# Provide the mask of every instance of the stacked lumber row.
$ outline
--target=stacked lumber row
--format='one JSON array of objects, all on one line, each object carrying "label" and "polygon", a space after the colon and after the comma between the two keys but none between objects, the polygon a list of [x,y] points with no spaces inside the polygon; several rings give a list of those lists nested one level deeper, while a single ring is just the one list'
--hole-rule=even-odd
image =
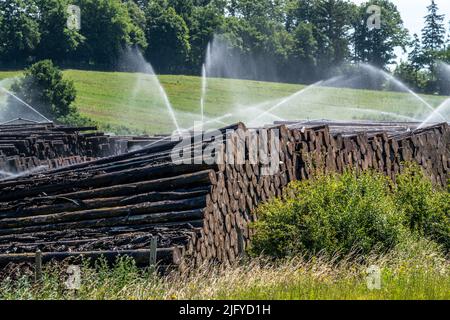
[{"label": "stacked lumber row", "polygon": [[158,240],[157,248],[170,250],[173,254],[171,263],[176,262],[180,254],[173,250],[179,246],[184,246],[195,234],[202,225],[203,210],[206,205],[212,172],[207,170],[193,173],[183,173],[183,171],[190,172],[189,168],[179,168],[179,172],[165,172],[169,178],[144,177],[134,176],[125,183],[111,187],[106,186],[81,188],[75,184],[74,189],[62,187],[61,192],[49,191],[49,196],[42,197],[28,189],[29,197],[21,201],[11,201],[2,207],[0,215],[0,266],[2,259],[7,262],[10,256],[18,260],[16,253],[25,258],[24,254],[35,252],[37,249],[56,256],[62,252],[82,252],[86,254],[92,254],[99,251],[106,252],[128,251],[149,249],[152,237],[156,236]]},{"label": "stacked lumber row", "polygon": [[[203,207],[208,185],[208,172],[203,172],[192,177],[183,177],[183,168],[176,168],[172,175],[177,175],[178,169],[181,176],[177,183],[174,178],[162,182],[157,178],[171,173],[155,167],[151,168],[151,152],[147,156],[150,166],[146,166],[145,153],[131,155],[82,164],[69,168],[60,168],[41,176],[24,177],[15,181],[6,181],[2,183],[2,195],[18,201],[5,202],[2,211],[2,223],[0,239],[0,265],[9,261],[27,261],[34,250],[41,249],[44,253],[44,257],[49,256],[56,258],[67,252],[82,252],[86,256],[91,256],[99,252],[126,252],[129,247],[137,252],[150,247],[151,236],[158,236],[158,248],[175,248],[178,242],[185,243],[186,238],[196,225],[195,220],[201,220],[198,208]],[[7,189],[18,191],[17,197],[8,193]],[[175,212],[180,212],[181,217],[178,221],[174,218]],[[135,167],[134,173],[129,171]],[[110,189],[111,184],[117,186]]]},{"label": "stacked lumber row", "polygon": [[[280,167],[274,175],[263,175],[264,166],[249,163],[248,155],[243,154],[245,161],[239,165],[223,164],[191,164],[173,163],[171,156],[178,143],[170,142],[129,153],[49,171],[42,175],[34,175],[0,183],[0,265],[5,261],[27,259],[38,249],[50,256],[60,257],[63,252],[81,252],[86,255],[98,252],[126,252],[149,249],[151,237],[158,236],[158,248],[174,252],[171,261],[183,265],[189,262],[199,265],[208,262],[233,263],[243,249],[238,240],[241,229],[243,242],[247,243],[250,238],[248,223],[256,218],[252,215],[253,209],[262,201],[281,194],[283,188],[289,181],[286,164],[287,144],[285,140],[279,154],[281,161],[274,164]],[[242,123],[222,130],[224,137],[250,143],[245,137],[247,130]],[[195,160],[197,148],[206,149],[212,140],[198,143],[192,137],[192,156]],[[226,157],[226,138],[216,146],[215,157]],[[236,158],[242,156],[241,151],[234,145],[230,154]],[[291,178],[294,171],[292,160],[290,164]],[[227,133],[228,129],[239,130],[234,133]],[[287,137],[287,129],[283,126],[283,134]]]},{"label": "stacked lumber row", "polygon": [[317,124],[290,123],[289,127],[296,138],[296,169],[298,179],[308,179],[318,170],[342,172],[346,168],[353,168],[359,170],[375,169],[383,172],[395,181],[396,175],[401,172],[403,162],[415,162],[422,166],[426,173],[436,185],[446,186],[449,178],[450,156],[450,131],[448,123],[438,124],[422,129],[416,129],[414,124],[401,125],[397,123],[393,124],[383,123],[381,127],[372,124],[370,134],[354,124],[347,126],[333,124],[329,125],[313,126]]},{"label": "stacked lumber row", "polygon": [[160,137],[114,137],[108,136],[102,133],[94,132],[83,133],[83,132],[96,130],[96,127],[71,127],[57,126],[51,123],[39,124],[0,125],[0,170],[5,172],[14,174],[29,171],[39,167],[43,167],[54,168],[78,163],[108,156],[126,153],[131,149],[136,150],[148,144],[157,141]]},{"label": "stacked lumber row", "polygon": [[[219,165],[204,215],[204,223],[199,237],[192,242],[193,248],[189,247],[187,260],[198,266],[204,263],[218,262],[227,265],[236,261],[248,245],[253,233],[249,224],[257,219],[254,209],[261,203],[277,196],[281,196],[284,188],[291,180],[295,178],[293,161],[294,149],[289,147],[289,132],[285,126],[271,126],[271,130],[258,132],[258,139],[257,144],[259,148],[257,161],[252,160],[250,144],[254,143],[253,136],[249,133],[248,129],[244,127],[232,134],[226,135],[226,140],[236,141],[228,146],[224,146],[225,162],[223,166]],[[269,165],[261,159],[262,153],[269,151],[272,137],[279,140],[278,156],[272,157]],[[268,135],[267,139],[260,139],[264,133]],[[243,149],[238,148],[239,144],[246,145]],[[245,159],[245,162],[240,162],[239,159]],[[269,169],[274,170],[269,175]],[[229,159],[230,154],[233,160]]]},{"label": "stacked lumber row", "polygon": [[40,160],[35,157],[26,157],[24,158],[15,156],[17,157],[9,157],[3,160],[3,163],[0,157],[0,180],[15,178],[30,174],[31,173],[43,172],[47,170],[82,163],[93,160],[94,159],[83,156],[75,156],[44,160]]},{"label": "stacked lumber row", "polygon": [[[197,265],[214,262],[225,264],[234,263],[253,235],[248,223],[257,219],[254,208],[260,203],[281,195],[284,187],[292,180],[309,178],[320,168],[339,172],[349,167],[361,169],[375,168],[393,177],[401,170],[402,161],[416,161],[425,168],[434,181],[441,184],[448,178],[449,140],[450,131],[447,123],[412,132],[396,129],[385,131],[386,124],[368,134],[342,126],[342,130],[330,131],[330,125],[278,124],[261,131],[268,135],[268,140],[257,139],[259,157],[270,152],[273,161],[269,164],[254,160],[249,145],[254,142],[254,137],[244,125],[240,123],[221,130],[223,140],[218,142],[217,137],[206,140],[192,138],[189,144],[181,146],[176,142],[165,142],[124,154],[51,170],[47,172],[0,182],[0,265],[9,261],[26,261],[38,249],[44,252],[46,259],[58,259],[81,254],[92,258],[102,253],[111,258],[122,253],[141,259],[148,251],[152,237],[158,237],[158,260],[162,263],[173,263],[184,269],[189,264]],[[197,163],[200,153],[214,145],[215,164]],[[191,162],[173,161],[172,155],[189,151]],[[269,145],[273,138],[278,142],[279,148],[275,155]],[[269,167],[273,170],[272,174],[266,174]]]},{"label": "stacked lumber row", "polygon": [[118,140],[123,140],[127,141],[127,149],[131,151],[139,150],[139,149],[149,145],[153,145],[160,144],[164,143],[168,141],[171,141],[171,137],[167,135],[156,135],[152,136],[145,135],[141,136],[116,136],[115,139]]},{"label": "stacked lumber row", "polygon": [[45,124],[25,125],[4,125],[0,126],[0,152],[5,156],[35,157],[41,160],[55,158],[59,156],[76,155],[82,155],[83,150],[78,143],[77,131],[92,130],[96,128],[75,128],[57,127],[49,122]]},{"label": "stacked lumber row", "polygon": [[[296,124],[287,125],[280,123],[265,128],[278,129],[280,134],[279,172],[270,176],[263,176],[256,171],[252,176],[251,167],[247,162],[245,166],[227,165],[223,179],[227,187],[228,195],[224,191],[224,196],[218,199],[217,207],[207,212],[221,225],[219,212],[234,212],[230,217],[231,225],[225,234],[230,233],[232,245],[236,240],[236,227],[243,230],[246,246],[252,236],[247,224],[257,219],[253,210],[257,204],[281,194],[284,187],[293,180],[301,180],[310,178],[319,171],[342,173],[346,169],[364,170],[373,169],[383,172],[395,181],[396,175],[402,172],[404,162],[415,162],[420,165],[435,185],[446,187],[450,177],[450,127],[448,123],[442,123],[419,129],[420,123],[372,123],[362,122],[357,124],[331,123]],[[227,204],[229,197],[236,190],[237,202],[228,209],[222,209],[223,203]],[[202,231],[206,236],[200,237],[210,246],[214,239],[207,234],[207,225]],[[211,253],[211,247],[205,251]],[[202,245],[196,249],[203,249]],[[258,165],[259,171],[263,168]],[[218,182],[222,179],[219,175]],[[237,254],[238,248],[234,247]],[[225,257],[224,262],[228,262]]]},{"label": "stacked lumber row", "polygon": [[276,121],[275,124],[281,125],[285,125],[291,128],[299,128],[303,127],[308,128],[327,126],[331,134],[334,135],[339,134],[343,136],[353,136],[359,133],[363,133],[369,136],[383,132],[389,135],[391,135],[410,132],[416,130],[420,127],[421,123],[415,122],[388,122],[384,121],[382,122],[359,120],[361,121],[340,121],[318,120],[314,120],[312,121]]},{"label": "stacked lumber row", "polygon": [[17,126],[13,125],[8,125],[0,126],[0,151],[5,156],[35,157],[41,160],[77,155],[78,156],[98,157],[112,155],[116,148],[120,150],[110,138],[101,133],[87,133],[83,134],[82,132],[96,130],[95,127],[74,128],[70,127],[58,126],[50,123],[48,124],[24,125]]}]

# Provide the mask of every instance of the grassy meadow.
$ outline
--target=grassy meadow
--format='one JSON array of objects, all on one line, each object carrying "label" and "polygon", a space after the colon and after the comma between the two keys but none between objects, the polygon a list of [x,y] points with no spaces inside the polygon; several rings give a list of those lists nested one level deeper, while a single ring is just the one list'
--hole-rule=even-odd
[{"label": "grassy meadow", "polygon": [[[406,93],[348,89],[317,86],[310,88],[300,85],[229,79],[208,79],[205,103],[205,119],[210,127],[218,127],[238,121],[253,125],[268,123],[283,119],[338,119],[343,120],[362,119],[385,120],[401,120],[424,119],[429,111],[425,105],[411,95]],[[66,70],[64,76],[74,81],[78,93],[75,105],[83,115],[95,121],[102,129],[122,127],[126,127],[138,132],[165,133],[175,130],[175,126],[165,105],[161,93],[158,88],[155,77],[137,73],[106,72]],[[158,77],[174,109],[179,126],[185,128],[193,127],[195,121],[201,121],[200,103],[202,82],[200,77],[176,75],[163,75]],[[438,96],[421,96],[434,108],[440,105],[447,98]],[[20,75],[20,72],[0,72],[0,80]],[[223,117],[216,121],[216,117]]]}]

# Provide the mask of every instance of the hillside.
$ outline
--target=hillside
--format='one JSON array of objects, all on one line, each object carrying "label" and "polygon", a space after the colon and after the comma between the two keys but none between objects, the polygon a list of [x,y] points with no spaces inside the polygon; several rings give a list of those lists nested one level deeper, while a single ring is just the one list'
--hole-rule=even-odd
[{"label": "hillside", "polygon": [[[407,120],[412,118],[423,119],[428,112],[424,104],[410,94],[404,93],[322,87],[307,88],[300,85],[226,79],[208,79],[205,106],[205,121],[209,121],[211,127],[216,127],[239,120],[249,123],[256,119],[255,125],[281,119],[342,119]],[[103,128],[124,126],[136,130],[152,133],[171,132],[175,127],[154,78],[148,75],[133,73],[103,72],[72,70],[65,70],[65,76],[74,81],[78,92],[76,105],[82,114],[94,120]],[[195,121],[200,121],[201,77],[163,75],[159,78],[175,111],[180,127],[188,128],[193,126]],[[445,100],[443,96],[422,96],[431,106],[436,107]],[[17,76],[19,72],[0,72],[0,80]],[[225,116],[221,122],[210,121],[216,117]],[[283,98],[292,97],[282,103]],[[265,115],[264,110],[272,111]],[[402,116],[397,116],[388,113],[396,113]],[[294,94],[302,89],[306,91]]]}]

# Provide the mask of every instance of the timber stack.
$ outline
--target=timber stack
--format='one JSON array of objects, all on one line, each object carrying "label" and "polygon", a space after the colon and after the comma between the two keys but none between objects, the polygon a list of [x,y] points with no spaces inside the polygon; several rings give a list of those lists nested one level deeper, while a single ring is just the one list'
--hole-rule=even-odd
[{"label": "timber stack", "polygon": [[306,123],[296,122],[284,122],[295,136],[296,152],[296,165],[297,179],[306,179],[312,176],[317,169],[323,169],[327,171],[341,172],[347,168],[352,168],[356,170],[364,170],[373,169],[383,172],[394,181],[397,174],[401,172],[403,162],[415,162],[420,165],[435,185],[446,187],[449,177],[450,157],[450,129],[447,123],[437,124],[424,128],[419,128],[420,123],[403,123],[329,122],[310,122]]},{"label": "timber stack", "polygon": [[11,123],[0,126],[0,167],[4,177],[8,172],[12,176],[28,171],[36,171],[61,167],[109,156],[125,153],[129,150],[149,143],[154,138],[146,137],[111,137],[96,131],[97,127],[79,127],[57,126],[52,123],[22,123],[18,124]]},{"label": "timber stack", "polygon": [[[220,130],[220,140],[217,136],[205,138],[190,137],[187,143],[166,141],[129,152],[75,164],[0,182],[0,267],[12,262],[30,261],[37,249],[41,250],[46,260],[67,258],[81,255],[94,258],[103,255],[112,260],[118,255],[130,255],[143,265],[148,265],[151,240],[157,239],[157,259],[160,264],[177,266],[181,269],[216,262],[226,265],[235,262],[249,244],[253,233],[248,224],[257,219],[254,210],[258,204],[274,197],[281,196],[284,188],[290,181],[309,178],[318,170],[342,172],[346,167],[358,170],[377,169],[394,178],[402,169],[403,161],[414,161],[421,165],[437,185],[445,185],[449,177],[450,145],[450,130],[447,123],[438,124],[420,130],[417,124],[393,123],[368,124],[325,122],[295,122],[277,123],[255,131],[240,123]],[[204,161],[204,153],[210,153],[214,161]],[[176,158],[181,154],[190,156]]]}]

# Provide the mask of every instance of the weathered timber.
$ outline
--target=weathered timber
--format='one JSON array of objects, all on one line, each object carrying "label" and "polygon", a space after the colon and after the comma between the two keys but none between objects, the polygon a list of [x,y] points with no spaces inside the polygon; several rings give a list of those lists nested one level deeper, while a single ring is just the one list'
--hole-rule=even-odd
[{"label": "weathered timber", "polygon": [[188,199],[200,196],[205,195],[210,191],[211,187],[202,187],[192,190],[180,190],[172,192],[152,192],[131,196],[127,196],[108,198],[101,198],[93,200],[74,200],[66,198],[56,197],[42,197],[28,200],[24,200],[12,206],[0,209],[0,218],[17,218],[31,216],[46,215],[61,212],[70,212],[93,209],[104,208],[136,204],[146,202],[152,202],[176,200]]},{"label": "weathered timber", "polygon": [[17,228],[31,226],[35,225],[54,224],[65,222],[77,222],[87,220],[121,217],[123,216],[130,217],[135,215],[155,213],[160,213],[174,211],[182,211],[194,209],[198,209],[206,207],[206,197],[204,196],[193,198],[180,200],[153,202],[143,202],[135,205],[131,205],[120,207],[105,207],[105,208],[71,212],[64,212],[37,216],[18,218],[0,219],[0,232],[9,228]]},{"label": "weathered timber", "polygon": [[[210,183],[214,178],[212,169],[198,172],[185,174],[173,177],[152,180],[127,184],[93,189],[84,191],[76,191],[60,194],[61,197],[76,199],[88,199],[104,197],[121,196],[125,195],[136,194],[154,191],[164,191],[168,189],[179,189],[185,187],[195,187],[204,186]],[[17,198],[18,197],[34,197],[42,193],[55,195],[58,189],[56,185],[51,184],[41,188],[34,188],[26,189],[25,187],[0,194],[0,201],[9,201]],[[115,181],[111,181],[104,185],[113,185]],[[72,188],[72,190],[77,189],[75,184]]]}]

